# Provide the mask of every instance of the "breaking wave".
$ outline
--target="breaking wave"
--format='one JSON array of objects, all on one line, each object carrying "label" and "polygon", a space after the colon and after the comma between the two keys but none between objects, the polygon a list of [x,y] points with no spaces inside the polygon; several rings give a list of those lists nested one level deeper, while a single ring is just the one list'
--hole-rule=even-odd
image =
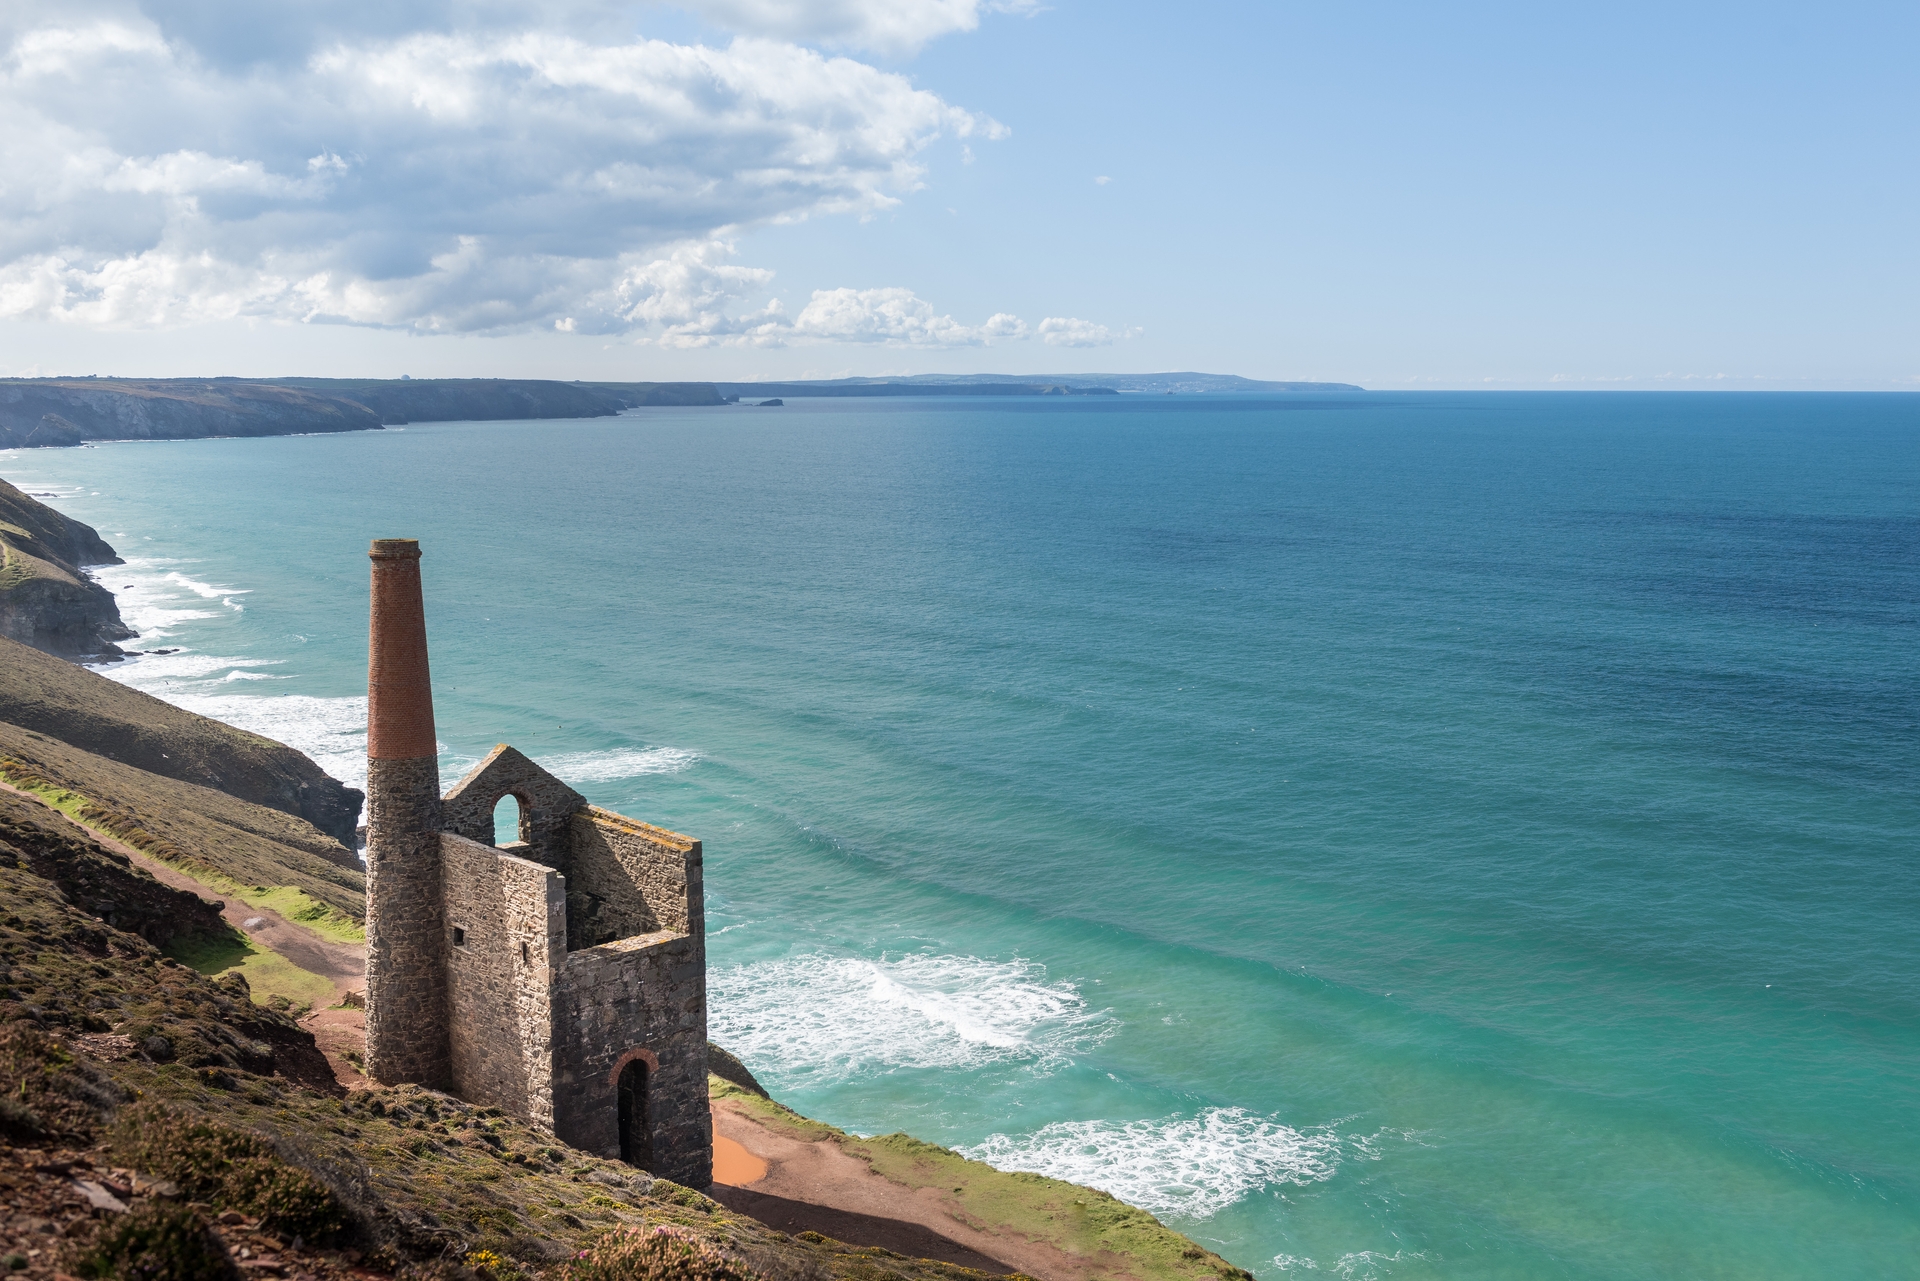
[{"label": "breaking wave", "polygon": [[1346,1139],[1330,1129],[1297,1130],[1275,1119],[1236,1108],[1214,1107],[1190,1116],[1179,1115],[1151,1120],[1058,1122],[1023,1137],[998,1134],[960,1152],[1004,1170],[1025,1171],[1094,1187],[1153,1213],[1201,1220],[1266,1187],[1318,1183],[1334,1177]]},{"label": "breaking wave", "polygon": [[192,578],[177,571],[170,571],[164,575],[165,580],[179,585],[205,599],[221,599],[238,595],[250,594],[253,589],[240,589],[209,584]]},{"label": "breaking wave", "polygon": [[335,779],[364,791],[366,780],[366,697],[329,698],[291,694],[269,697],[188,694],[166,697],[180,707],[277,741],[301,751]]},{"label": "breaking wave", "polygon": [[609,782],[646,775],[676,774],[700,760],[698,752],[670,747],[657,747],[644,749],[620,749],[563,754],[543,760],[542,765],[571,785]]},{"label": "breaking wave", "polygon": [[816,953],[714,971],[709,978],[711,1035],[785,1085],[825,1083],[867,1073],[906,1069],[968,1069],[1004,1062],[1024,1062],[1047,1070],[1105,1040],[1118,1024],[1107,1011],[1092,1011],[1074,984],[1048,980],[1043,966],[1025,960],[993,961],[964,956],[913,954],[876,960]]},{"label": "breaking wave", "polygon": [[200,583],[165,567],[178,562],[164,558],[128,557],[124,564],[88,570],[90,576],[114,592],[121,617],[147,643],[166,638],[182,623],[218,616],[204,606],[206,601],[244,594],[236,589],[200,590],[212,585]]}]

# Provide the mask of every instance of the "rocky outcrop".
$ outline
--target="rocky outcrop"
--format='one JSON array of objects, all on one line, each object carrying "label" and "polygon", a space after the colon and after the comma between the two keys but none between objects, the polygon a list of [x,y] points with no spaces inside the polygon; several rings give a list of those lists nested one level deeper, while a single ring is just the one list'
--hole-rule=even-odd
[{"label": "rocky outcrop", "polygon": [[353,850],[363,794],[334,780],[309,758],[292,748],[174,706],[72,664],[0,638],[0,721],[43,734],[88,752],[165,777],[200,785],[301,819]]},{"label": "rocky outcrop", "polygon": [[113,642],[136,635],[121,619],[112,593],[86,576],[83,566],[122,563],[93,528],[50,509],[4,481],[0,481],[0,635],[50,654],[79,659],[113,658],[122,653]]},{"label": "rocky outcrop", "polygon": [[709,1073],[764,1099],[771,1099],[768,1091],[761,1085],[742,1061],[723,1048],[709,1041],[708,1046],[708,1069]]}]

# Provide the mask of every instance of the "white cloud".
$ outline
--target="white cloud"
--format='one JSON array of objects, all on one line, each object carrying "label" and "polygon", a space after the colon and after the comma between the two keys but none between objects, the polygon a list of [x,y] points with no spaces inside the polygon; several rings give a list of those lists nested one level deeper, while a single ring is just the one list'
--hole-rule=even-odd
[{"label": "white cloud", "polygon": [[[1003,137],[1005,128],[878,68],[779,41],[741,37],[723,49],[647,40],[595,40],[539,26],[552,6],[494,4],[494,26],[370,34],[305,26],[316,6],[149,6],[159,20],[105,0],[61,6],[8,5],[0,31],[0,313],[121,327],[253,315],[452,332],[573,324],[583,332],[652,325],[676,341],[698,341],[726,330],[716,298],[765,281],[763,272],[720,264],[711,246],[731,228],[891,206],[921,185],[924,150],[939,138]],[[346,0],[337,9],[375,32],[407,18],[405,4],[379,12]],[[233,24],[258,38],[247,48]]]},{"label": "white cloud", "polygon": [[1110,345],[1119,339],[1135,336],[1138,330],[1116,332],[1105,326],[1074,318],[1048,317],[1041,321],[1036,331],[1041,340],[1050,345],[1074,347],[1086,347]]},{"label": "white cloud", "polygon": [[908,289],[895,287],[861,290],[848,288],[817,290],[791,326],[793,338],[883,344],[893,346],[938,347],[978,346],[1000,339],[1025,337],[1026,325],[1016,317],[1000,312],[979,327],[968,326],[942,315]]},{"label": "white cloud", "polygon": [[780,346],[843,343],[925,349],[976,347],[1029,339],[1037,333],[1049,343],[1079,346],[1104,345],[1131,335],[1076,319],[1048,318],[1035,330],[1013,313],[996,313],[974,326],[938,311],[908,288],[816,290],[799,314],[789,319],[777,298],[753,311],[733,312],[730,308],[768,283],[772,273],[724,263],[733,247],[720,240],[678,247],[673,256],[632,269],[622,281],[622,294],[637,300],[620,313],[627,321],[650,326],[658,344],[676,347],[719,345]]},{"label": "white cloud", "polygon": [[680,5],[726,30],[899,55],[910,54],[939,36],[977,29],[982,12],[1034,13],[1039,0],[678,0]]},{"label": "white cloud", "polygon": [[0,314],[106,328],[154,327],[244,317],[403,328],[422,333],[546,331],[630,335],[665,346],[854,344],[928,350],[1027,340],[1091,346],[1123,336],[1084,321],[1050,317],[1035,328],[1008,312],[965,324],[904,288],[817,290],[795,316],[772,293],[773,272],[735,262],[735,234],[751,227],[833,213],[869,214],[895,205],[922,185],[926,150],[940,139],[1003,138],[1006,128],[871,65],[792,44],[793,39],[897,51],[976,24],[987,9],[1032,10],[1027,0],[701,0],[700,11],[744,33],[723,48],[631,38],[620,0],[332,0],[328,5],[245,5],[238,0],[12,0],[0,14]]},{"label": "white cloud", "polygon": [[677,245],[669,257],[628,266],[614,286],[612,304],[597,309],[615,318],[620,326],[650,331],[659,345],[686,348],[775,338],[785,324],[780,303],[775,299],[758,310],[732,315],[736,302],[768,285],[774,273],[765,269],[739,266],[724,261],[734,253],[732,244],[718,239]]}]

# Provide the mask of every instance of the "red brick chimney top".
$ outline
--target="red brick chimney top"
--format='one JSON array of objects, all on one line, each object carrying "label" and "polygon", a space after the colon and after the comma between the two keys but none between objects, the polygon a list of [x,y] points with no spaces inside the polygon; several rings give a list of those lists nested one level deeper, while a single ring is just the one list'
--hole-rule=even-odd
[{"label": "red brick chimney top", "polygon": [[421,554],[417,539],[382,539],[373,541],[370,551],[372,566],[369,655],[369,708],[368,753],[369,759],[410,759],[437,756],[419,562]]}]

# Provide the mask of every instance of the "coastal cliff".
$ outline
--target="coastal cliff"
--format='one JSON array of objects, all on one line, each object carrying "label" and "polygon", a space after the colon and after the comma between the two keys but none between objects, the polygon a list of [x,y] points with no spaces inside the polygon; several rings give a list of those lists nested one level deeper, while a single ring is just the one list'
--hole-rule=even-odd
[{"label": "coastal cliff", "polygon": [[51,654],[75,658],[112,658],[122,653],[113,642],[136,635],[122,620],[112,593],[85,575],[83,567],[121,563],[121,559],[93,528],[46,507],[7,482],[0,480],[0,635]]},{"label": "coastal cliff", "polygon": [[234,436],[248,437],[366,430],[411,422],[606,417],[640,405],[722,405],[721,395],[708,383],[594,383],[500,379],[111,379],[91,378],[0,380],[0,448],[77,445],[88,440],[163,440]]},{"label": "coastal cliff", "polygon": [[[729,1170],[702,1191],[558,1143],[553,1134],[431,1088],[380,1085],[362,1077],[360,875],[324,860],[324,837],[303,822],[70,746],[102,732],[101,712],[85,717],[58,661],[0,641],[0,672],[28,671],[1,712],[31,704],[58,738],[0,721],[0,1139],[0,1173],[14,1215],[0,1227],[0,1253],[25,1277],[145,1275],[237,1278],[236,1258],[254,1275],[458,1281],[936,1281],[1252,1281],[1250,1274],[1107,1194],[1034,1174],[1007,1173],[899,1133],[865,1140],[806,1119],[772,1101],[745,1064],[710,1046],[708,1091]],[[217,724],[193,717],[177,737],[158,738],[163,760],[188,748]],[[232,881],[247,901],[208,901]],[[301,884],[320,911],[297,912]],[[315,959],[354,962],[321,974]]]},{"label": "coastal cliff", "polygon": [[[312,760],[292,748],[174,706],[79,667],[7,639],[0,639],[0,741],[10,726],[44,736],[115,764],[216,792],[303,820],[316,840],[327,838],[323,846],[307,840],[293,842],[332,862],[358,868],[352,852],[363,796],[325,774]],[[129,788],[126,809],[157,809],[156,822],[204,806]],[[260,829],[261,822],[222,812],[210,816],[224,836],[207,835],[210,846],[241,841],[241,832]]]},{"label": "coastal cliff", "polygon": [[[0,1155],[12,1213],[0,1232],[9,1267],[26,1277],[130,1275],[237,1278],[236,1257],[255,1275],[467,1281],[610,1281],[667,1275],[689,1281],[981,1281],[992,1275],[1060,1281],[1252,1281],[1245,1271],[1104,1194],[1035,1175],[1003,1173],[899,1134],[864,1141],[817,1124],[715,1076],[712,1096],[792,1178],[816,1158],[881,1200],[864,1213],[716,1184],[705,1193],[558,1143],[552,1134],[430,1088],[343,1082],[311,1029],[326,1011],[267,997],[223,959],[251,943],[195,894],[176,889],[28,794],[0,790]],[[835,1234],[802,1225],[817,1213]]]},{"label": "coastal cliff", "polygon": [[542,380],[454,379],[346,380],[348,379],[277,379],[276,385],[363,406],[388,425],[435,421],[487,421],[607,417],[632,407],[670,405],[718,405],[724,402],[710,383],[589,383]]},{"label": "coastal cliff", "polygon": [[92,439],[184,439],[214,436],[256,436],[361,430],[379,427],[379,415],[363,405],[290,387],[230,380],[150,380],[50,379],[46,380],[0,380],[0,448],[73,445]]}]

